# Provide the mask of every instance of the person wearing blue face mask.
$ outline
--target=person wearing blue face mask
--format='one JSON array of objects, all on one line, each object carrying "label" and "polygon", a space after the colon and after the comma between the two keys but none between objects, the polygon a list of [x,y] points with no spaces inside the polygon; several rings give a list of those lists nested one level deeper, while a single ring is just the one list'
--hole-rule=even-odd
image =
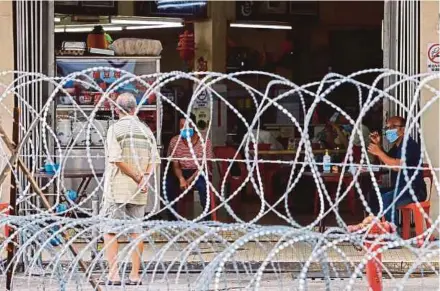
[{"label": "person wearing blue face mask", "polygon": [[[202,136],[197,133],[195,129],[196,119],[195,115],[191,114],[190,119],[186,119],[183,115],[179,119],[180,133],[171,139],[168,149],[168,156],[171,160],[171,169],[167,174],[166,192],[167,198],[170,203],[178,197],[180,193],[186,190],[192,185],[193,189],[198,191],[202,208],[205,209],[209,187],[205,178],[211,174],[211,161],[213,157],[212,145],[210,139]],[[180,215],[184,215],[183,211],[178,209],[176,202],[172,207]],[[176,218],[169,214],[169,218],[173,220]],[[211,215],[208,215],[203,219],[208,220]],[[205,172],[206,164],[208,167],[208,173]]]},{"label": "person wearing blue face mask", "polygon": [[[371,141],[367,151],[376,156],[384,164],[391,167],[391,184],[394,187],[381,189],[381,198],[383,203],[384,217],[387,221],[395,223],[396,212],[397,208],[415,202],[410,194],[409,187],[413,188],[418,201],[424,201],[427,197],[425,184],[423,178],[423,174],[422,170],[411,169],[407,169],[408,180],[402,168],[405,162],[406,167],[418,167],[421,156],[421,149],[417,142],[412,137],[408,136],[405,151],[405,156],[403,156],[403,141],[405,137],[405,126],[406,122],[404,118],[395,115],[388,120],[385,130],[385,136],[387,140],[392,146],[388,152],[384,151],[381,146],[381,136],[376,132],[372,133],[370,137]],[[376,215],[379,210],[379,206],[373,203],[377,201],[371,201],[371,205]],[[414,178],[412,182],[407,189],[404,189],[408,182],[411,178]],[[370,198],[376,197],[374,193]]]}]

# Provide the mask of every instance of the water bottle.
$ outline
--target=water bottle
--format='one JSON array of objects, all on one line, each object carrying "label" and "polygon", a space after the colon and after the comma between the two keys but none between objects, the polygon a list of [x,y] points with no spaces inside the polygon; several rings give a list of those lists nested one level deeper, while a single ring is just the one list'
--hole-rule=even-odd
[{"label": "water bottle", "polygon": [[326,149],[325,154],[323,158],[323,170],[325,173],[329,173],[331,169],[331,158],[328,152],[328,149],[327,151]]}]

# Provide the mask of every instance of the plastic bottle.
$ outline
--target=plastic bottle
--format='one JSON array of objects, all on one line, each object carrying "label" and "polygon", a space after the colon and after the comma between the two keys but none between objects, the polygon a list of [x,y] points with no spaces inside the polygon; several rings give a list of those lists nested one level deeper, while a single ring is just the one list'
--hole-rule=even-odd
[{"label": "plastic bottle", "polygon": [[325,173],[329,173],[331,169],[331,158],[328,152],[328,150],[325,150],[325,154],[323,158],[323,170]]}]

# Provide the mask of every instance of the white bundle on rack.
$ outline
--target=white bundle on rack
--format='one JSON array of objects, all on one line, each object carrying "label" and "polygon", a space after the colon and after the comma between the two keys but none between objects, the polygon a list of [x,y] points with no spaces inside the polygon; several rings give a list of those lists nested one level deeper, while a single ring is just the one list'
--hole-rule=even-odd
[{"label": "white bundle on rack", "polygon": [[122,38],[114,41],[112,45],[116,55],[124,55],[135,56],[133,55],[142,56],[159,56],[162,50],[162,45],[160,41],[156,40],[147,39],[127,38]]}]

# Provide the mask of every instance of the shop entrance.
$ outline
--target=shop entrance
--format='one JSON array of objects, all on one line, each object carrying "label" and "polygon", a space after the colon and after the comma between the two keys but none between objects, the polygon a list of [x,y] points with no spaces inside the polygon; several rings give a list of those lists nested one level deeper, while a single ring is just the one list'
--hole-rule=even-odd
[{"label": "shop entrance", "polygon": [[[384,17],[384,2],[346,1],[342,2],[322,1],[316,5],[314,12],[311,6],[307,6],[309,10],[300,17],[292,16],[284,24],[292,29],[261,29],[256,25],[266,22],[257,20],[267,8],[261,3],[259,7],[242,5],[251,17],[235,20],[239,25],[231,25],[228,31],[228,62],[227,67],[229,71],[251,70],[268,72],[283,76],[299,85],[320,81],[330,72],[347,76],[356,72],[383,67],[382,32],[382,21]],[[304,177],[288,195],[288,207],[295,220],[302,224],[308,224],[316,218],[315,181],[310,177]],[[265,111],[259,121],[260,130],[270,133],[278,142],[273,141],[271,146],[286,150],[289,146],[289,138],[285,133],[294,126],[290,120],[282,117],[279,109],[274,106]],[[336,111],[329,106],[321,105],[316,110],[316,119],[309,128],[313,142],[326,143],[320,147],[331,149],[342,146],[324,137],[329,129],[329,121],[340,128],[347,121],[335,115]],[[326,98],[352,116],[358,114],[368,95],[368,89],[362,89],[360,94],[357,87],[347,82],[330,93]],[[251,97],[234,83],[228,89],[229,101],[245,116],[252,119],[256,111]],[[272,200],[278,200],[285,192],[290,169],[280,167],[271,182],[272,189],[264,189],[269,191]],[[239,145],[248,129],[239,125],[243,122],[232,112],[228,113],[228,130],[231,144]],[[363,118],[363,123],[372,131],[381,130],[383,125],[382,110],[382,102],[378,102]],[[344,201],[340,203],[341,214],[347,223],[361,221],[363,214],[358,196],[354,203],[357,210],[351,211],[352,204]],[[250,207],[239,208],[244,219],[253,218],[260,211],[261,203],[260,196],[249,194],[241,203]],[[261,75],[243,77],[243,81],[262,92],[272,79]],[[292,96],[291,100],[282,104],[303,124],[304,118],[298,96]],[[259,222],[268,224],[287,223],[275,213],[267,213]],[[355,79],[371,86],[379,73],[365,73]],[[286,88],[273,88],[271,96],[278,96]],[[276,208],[279,213],[286,214],[284,200]],[[281,16],[266,16],[265,20],[283,19]],[[267,172],[262,174],[263,183],[267,183],[269,178]],[[281,159],[281,155],[262,157],[266,159]],[[312,103],[313,97],[306,100],[306,107]],[[297,133],[293,133],[294,139],[300,139]],[[343,155],[333,157],[340,160]],[[318,159],[324,153],[316,154]],[[330,225],[337,222],[329,220]],[[284,4],[289,8],[289,3]]]},{"label": "shop entrance", "polygon": [[[384,3],[376,1],[367,2],[361,1],[353,1],[335,2],[324,1],[317,3],[315,14],[304,15],[300,18],[294,17],[286,22],[293,27],[289,30],[282,30],[229,27],[227,33],[228,56],[225,65],[227,71],[240,70],[256,70],[274,73],[285,77],[297,84],[305,84],[322,79],[329,71],[346,75],[366,69],[383,67],[384,60],[382,46],[389,49],[387,57],[393,55],[391,43],[383,42],[382,23],[384,16]],[[112,37],[145,37],[161,40],[163,47],[161,58],[161,71],[180,70],[184,68],[176,48],[180,35],[185,28],[171,28],[173,29],[131,30],[126,29],[109,31]],[[356,99],[350,96],[358,94],[354,87],[348,85],[340,88],[329,97],[342,108],[352,108],[358,105]],[[227,93],[230,102],[244,114],[252,114],[252,106],[248,106],[248,97],[231,85]],[[277,131],[283,126],[277,118],[276,109],[269,109],[261,118],[261,128]],[[87,38],[87,32],[55,32],[55,47],[60,48],[64,41],[76,41]],[[237,118],[228,112],[227,122],[228,144],[235,144],[237,135]],[[378,106],[368,119],[370,130],[382,128],[382,107]],[[313,199],[292,194],[292,199],[301,199],[297,201],[291,202],[294,208],[298,205],[309,205],[300,209],[307,209],[307,216],[312,212]],[[250,77],[245,80],[255,88],[261,90],[266,87],[268,80],[263,77]],[[183,96],[182,100],[190,100],[190,86],[184,85],[176,87],[175,96]],[[335,113],[321,106],[317,111],[322,124]],[[119,8],[123,7],[128,16],[139,13],[137,5],[127,6],[115,5]],[[96,17],[106,17],[114,12],[101,8],[95,9]],[[176,127],[171,126],[167,132],[163,131],[162,137],[169,139],[178,132]],[[166,124],[177,125],[175,114],[164,113],[164,117],[170,118]],[[371,84],[376,76],[371,74],[358,81]],[[237,9],[237,18],[234,22],[250,23],[255,21],[239,19]],[[196,22],[199,15],[190,19],[181,18],[187,23]],[[269,215],[266,222],[276,223]],[[290,2],[284,2],[285,8],[289,9]],[[178,105],[183,109],[187,104],[183,102]],[[395,16],[386,14],[388,21]],[[99,11],[107,11],[105,15],[99,15]],[[287,148],[287,141],[283,140],[282,145]],[[166,148],[167,141],[163,139],[163,144]],[[247,59],[240,59],[245,54]],[[250,208],[259,209],[258,205]],[[56,19],[48,17],[51,22]],[[69,11],[65,9],[64,14]]]}]

